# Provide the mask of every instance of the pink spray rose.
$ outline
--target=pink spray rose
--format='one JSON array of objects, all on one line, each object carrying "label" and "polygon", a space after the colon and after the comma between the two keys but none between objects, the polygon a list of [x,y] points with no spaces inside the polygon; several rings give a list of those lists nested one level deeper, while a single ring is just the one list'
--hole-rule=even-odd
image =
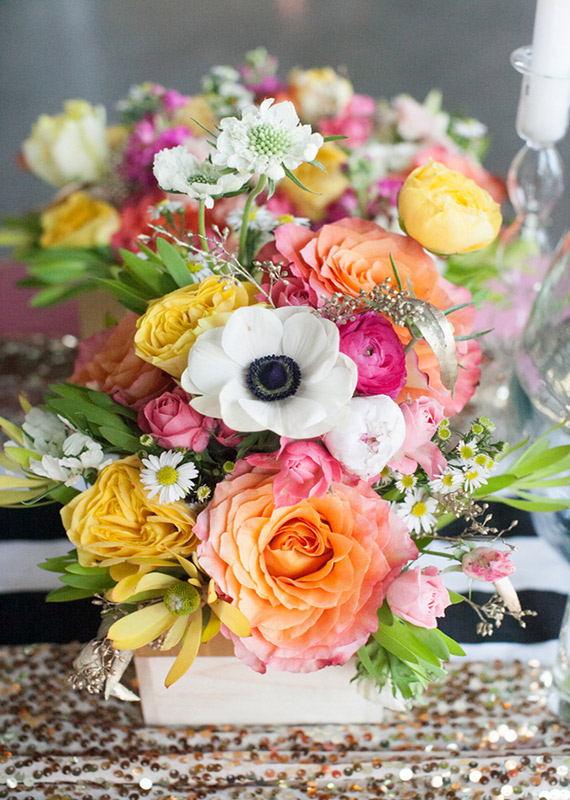
[{"label": "pink spray rose", "polygon": [[279,469],[273,483],[274,503],[276,508],[295,504],[312,496],[321,497],[328,491],[332,481],[338,482],[342,481],[342,468],[338,461],[326,451],[322,445],[314,441],[306,441],[282,439],[280,451],[268,454],[254,454],[246,457],[246,461],[255,466]]},{"label": "pink spray rose", "polygon": [[477,547],[464,555],[462,561],[462,568],[465,575],[470,578],[481,581],[492,582],[499,580],[515,572],[516,568],[510,559],[510,554],[506,551],[501,551],[488,547]]},{"label": "pink spray rose", "polygon": [[417,568],[410,569],[398,576],[388,589],[386,597],[391,610],[395,615],[408,622],[419,627],[428,628],[437,628],[436,618],[444,616],[445,609],[451,602],[448,592],[436,566],[431,566],[423,569]]},{"label": "pink spray rose", "polygon": [[358,370],[357,394],[368,395],[387,395],[394,400],[406,382],[405,354],[403,345],[390,322],[374,311],[357,314],[355,320],[339,326],[340,338],[339,349],[356,363]]},{"label": "pink spray rose", "polygon": [[389,463],[390,467],[404,474],[414,474],[418,464],[425,470],[431,480],[446,469],[446,458],[431,440],[444,416],[444,410],[441,404],[433,398],[426,397],[411,403],[401,403],[400,408],[404,416],[406,427],[406,436],[403,444],[397,454]]},{"label": "pink spray rose", "polygon": [[206,448],[215,424],[213,419],[205,417],[190,406],[185,392],[179,387],[170,392],[166,392],[157,398],[152,400],[139,411],[138,422],[141,429],[155,437],[161,447],[168,448],[184,447],[197,452],[201,452]]}]

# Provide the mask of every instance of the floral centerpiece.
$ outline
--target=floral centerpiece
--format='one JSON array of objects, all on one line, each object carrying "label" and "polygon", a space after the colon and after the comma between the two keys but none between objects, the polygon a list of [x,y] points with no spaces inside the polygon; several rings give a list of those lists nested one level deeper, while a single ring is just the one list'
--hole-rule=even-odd
[{"label": "floral centerpiece", "polygon": [[[100,639],[89,646],[78,663],[80,685],[121,693],[117,682],[130,654],[147,645],[178,654],[165,680],[169,686],[189,669],[203,643],[218,635],[232,640],[236,655],[253,668],[307,672],[356,660],[356,673],[409,699],[444,674],[443,662],[463,650],[436,626],[451,602],[472,604],[484,636],[508,614],[524,622],[524,615],[507,576],[515,569],[486,512],[486,499],[508,488],[498,499],[517,507],[548,510],[566,505],[550,499],[536,500],[529,491],[552,478],[568,458],[568,448],[549,450],[543,441],[511,457],[508,473],[492,474],[507,446],[493,440],[493,423],[483,416],[467,424],[458,417],[478,383],[480,355],[470,291],[445,280],[437,266],[443,255],[477,250],[493,240],[502,222],[498,203],[471,179],[435,160],[418,166],[398,183],[398,211],[404,234],[363,216],[331,215],[328,181],[344,183],[335,201],[350,189],[328,156],[350,161],[358,131],[373,124],[372,115],[337,75],[299,72],[288,88],[280,85],[265,62],[244,73],[249,89],[216,71],[218,124],[207,130],[200,155],[189,129],[152,145],[154,188],[146,172],[145,227],[136,252],[122,248],[122,264],[97,280],[129,309],[117,324],[83,342],[71,380],[53,388],[40,409],[23,402],[26,417],[21,427],[6,421],[0,500],[5,506],[56,500],[73,550],[41,566],[61,573],[62,586],[47,597],[54,602],[94,596],[103,613]],[[483,608],[445,589],[445,572],[462,569],[471,579],[495,582],[498,594]],[[132,96],[126,111],[144,110],[142,123],[154,124],[156,108],[186,108],[178,98],[153,89]],[[318,133],[297,114],[300,105],[306,119],[325,97],[333,104]],[[443,526],[456,517],[465,517],[468,529],[461,540],[447,538]],[[427,552],[442,557],[444,569],[421,563]],[[139,166],[143,144],[120,163]],[[297,106],[285,97],[295,89]],[[277,97],[262,97],[270,85]],[[490,534],[491,547],[477,540]]]}]

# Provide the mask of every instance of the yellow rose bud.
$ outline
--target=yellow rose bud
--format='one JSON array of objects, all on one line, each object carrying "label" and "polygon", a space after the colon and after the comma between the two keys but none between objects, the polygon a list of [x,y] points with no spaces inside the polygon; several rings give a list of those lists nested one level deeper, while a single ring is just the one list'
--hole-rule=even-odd
[{"label": "yellow rose bud", "polygon": [[83,192],[76,192],[69,195],[64,201],[48,208],[41,216],[42,235],[40,240],[41,246],[45,248],[56,247],[86,247],[109,244],[112,235],[120,229],[120,216],[116,209],[104,201],[96,200]]},{"label": "yellow rose bud", "polygon": [[347,160],[346,154],[333,142],[323,144],[315,158],[325,167],[326,172],[306,162],[300,165],[293,173],[298,179],[309,191],[302,189],[287,177],[280,182],[280,188],[293,202],[301,214],[308,217],[315,222],[325,217],[326,208],[329,204],[340,197],[349,186],[349,180],[341,169]]},{"label": "yellow rose bud", "polygon": [[138,322],[135,338],[135,351],[138,356],[175,377],[179,378],[187,365],[189,351],[200,334],[211,328],[223,326],[236,308],[256,304],[255,296],[259,289],[251,282],[238,282],[231,279],[212,276],[197,284],[192,284],[170,293],[152,303]]},{"label": "yellow rose bud", "polygon": [[313,123],[325,117],[334,118],[345,110],[353,95],[354,91],[351,82],[341,76],[331,67],[302,70],[297,68],[293,69],[289,75],[289,87],[292,94],[294,103],[302,120]]},{"label": "yellow rose bud", "polygon": [[64,112],[56,116],[41,115],[32,128],[31,135],[22,145],[22,152],[27,166],[35,174],[49,183],[61,187],[73,181],[86,182],[96,182],[107,169],[109,153],[106,129],[106,113],[103,106],[94,106],[83,100],[69,100],[64,103]]},{"label": "yellow rose bud", "polygon": [[147,496],[140,478],[141,463],[135,455],[114,462],[102,469],[94,485],[74,498],[61,509],[61,518],[69,539],[77,549],[79,563],[83,566],[110,566],[132,558],[168,558],[175,559],[176,555],[189,556],[195,549],[197,542],[193,529],[195,521],[194,512],[182,501],[162,505]]},{"label": "yellow rose bud", "polygon": [[465,253],[477,250],[491,243],[496,237],[501,226],[502,218],[499,204],[492,199],[490,195],[473,181],[437,162],[431,162],[427,165],[416,168],[408,177],[399,192],[398,205],[401,221],[406,233],[427,249],[436,253],[445,254]]}]

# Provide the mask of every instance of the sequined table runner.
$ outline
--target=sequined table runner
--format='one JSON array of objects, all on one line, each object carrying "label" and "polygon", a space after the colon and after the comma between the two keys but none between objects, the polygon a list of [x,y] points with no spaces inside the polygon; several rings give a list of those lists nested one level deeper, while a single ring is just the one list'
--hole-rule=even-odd
[{"label": "sequined table runner", "polygon": [[108,701],[70,689],[66,679],[78,645],[39,645],[0,648],[0,797],[15,800],[76,800],[105,800],[155,798],[170,800],[277,798],[281,800],[382,797],[401,800],[447,798],[541,798],[559,800],[570,798],[570,731],[559,724],[546,706],[551,673],[536,663],[463,663],[452,666],[447,684],[433,689],[423,704],[408,712],[386,712],[383,723],[372,725],[338,725],[296,727],[272,726],[177,729],[145,727],[137,704]]}]

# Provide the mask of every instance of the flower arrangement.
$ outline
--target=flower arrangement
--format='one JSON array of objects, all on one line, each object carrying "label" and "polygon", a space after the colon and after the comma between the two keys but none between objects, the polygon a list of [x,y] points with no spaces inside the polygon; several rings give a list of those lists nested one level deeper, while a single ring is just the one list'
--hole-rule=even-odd
[{"label": "flower arrangement", "polygon": [[[347,81],[329,70],[295,72],[287,86],[278,81],[271,59],[256,51],[240,75],[221,67],[209,75],[205,96],[191,100],[153,86],[136,89],[122,110],[134,123],[116,168],[120,185],[135,184],[146,224],[134,224],[138,249],[121,248],[122,263],[95,280],[96,268],[81,274],[118,298],[128,311],[118,323],[82,343],[70,382],[52,387],[42,408],[31,408],[23,398],[24,424],[0,422],[8,438],[0,463],[10,473],[0,479],[0,503],[7,506],[57,500],[72,551],[41,566],[60,573],[63,585],[47,598],[55,602],[94,596],[103,616],[100,641],[91,644],[78,663],[78,684],[120,694],[118,681],[131,653],[147,645],[178,653],[165,682],[170,685],[189,669],[202,644],[218,634],[232,640],[236,655],[253,668],[307,672],[356,660],[356,673],[411,699],[444,673],[443,662],[463,650],[436,626],[451,602],[469,602],[480,617],[480,633],[488,635],[507,613],[525,622],[508,577],[515,567],[486,514],[486,499],[508,488],[498,499],[520,508],[551,510],[566,504],[534,497],[530,490],[552,480],[570,458],[568,447],[549,451],[544,441],[515,454],[493,438],[493,424],[483,416],[468,424],[458,416],[477,387],[481,355],[470,292],[441,277],[441,255],[475,251],[494,239],[502,222],[498,204],[472,179],[435,161],[359,184],[355,177],[379,172],[381,156],[357,154],[378,122],[375,104],[354,94]],[[92,140],[102,114],[72,106],[65,121],[44,121],[24,149],[28,164],[61,186],[71,177],[91,186],[58,202],[95,203],[107,151]],[[440,137],[451,148],[448,116],[407,99],[397,123],[403,136],[417,114],[415,137]],[[498,594],[484,608],[445,589],[445,573],[462,569],[472,580],[494,581]],[[57,147],[39,146],[40,132],[44,142],[63,136],[74,142],[73,157],[56,160]],[[460,516],[468,522],[463,539],[446,537],[444,524]],[[393,158],[402,144],[417,155],[422,145],[403,140],[386,144]],[[512,453],[508,473],[492,474],[504,453]],[[444,569],[421,563],[427,553],[443,558]],[[349,196],[363,214],[338,213]],[[347,174],[336,167],[366,161]],[[115,222],[134,210],[126,203]],[[171,114],[174,128],[158,124]],[[399,216],[405,233],[393,231]]]}]

